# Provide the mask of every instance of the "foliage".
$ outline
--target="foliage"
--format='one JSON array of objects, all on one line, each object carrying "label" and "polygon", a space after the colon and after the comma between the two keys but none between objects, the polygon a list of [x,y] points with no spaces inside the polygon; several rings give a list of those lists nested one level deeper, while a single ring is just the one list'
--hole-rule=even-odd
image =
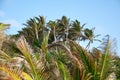
[{"label": "foliage", "polygon": [[43,39],[44,32],[46,32],[50,31],[50,36],[48,41],[49,44],[53,42],[66,41],[68,39],[76,41],[80,40],[79,41],[85,40],[87,39],[92,41],[94,37],[93,29],[84,28],[85,24],[81,25],[81,23],[77,20],[73,21],[69,21],[71,20],[65,16],[64,16],[60,19],[58,19],[54,21],[51,20],[46,23],[45,20],[44,16],[40,16],[38,17],[30,18],[30,20],[28,20],[26,24],[23,25],[27,26],[21,30],[23,31],[19,31],[18,38],[20,35],[24,35],[24,36],[29,44],[33,46],[34,48],[36,44],[37,47],[40,47],[41,43]]},{"label": "foliage", "polygon": [[9,24],[6,24],[0,23],[0,48],[1,48],[3,41],[4,39],[5,41],[6,34],[5,36],[4,30],[8,28]]},{"label": "foliage", "polygon": [[[110,70],[113,66],[113,57],[112,53],[111,44],[112,43],[109,38],[108,36],[107,39],[103,41],[104,43],[102,47],[100,48],[93,48],[93,51],[89,50],[90,43],[94,41],[96,36],[94,34],[94,29],[92,29],[84,28],[85,24],[81,25],[79,21],[77,20],[73,21],[69,21],[71,20],[65,16],[64,16],[60,19],[58,19],[54,21],[50,21],[46,24],[45,19],[43,16],[39,16],[32,19],[28,20],[26,24],[23,25],[27,26],[21,30],[23,31],[19,31],[19,33],[20,34],[8,36],[11,37],[7,40],[1,39],[5,41],[4,42],[1,50],[0,51],[0,62],[1,60],[0,67],[0,78],[3,70],[7,75],[9,75],[11,80],[23,80],[21,79],[28,80],[109,80],[109,77],[112,72]],[[82,45],[76,42],[84,41],[89,39],[89,42],[85,49]],[[2,26],[1,28],[2,31],[4,30]],[[16,54],[18,55],[11,55],[13,54],[17,53]]]},{"label": "foliage", "polygon": [[120,74],[119,76],[120,72],[120,57],[119,56],[115,56],[115,63],[114,61],[115,65],[115,69],[116,67],[115,72],[117,79],[118,80],[120,80]]}]

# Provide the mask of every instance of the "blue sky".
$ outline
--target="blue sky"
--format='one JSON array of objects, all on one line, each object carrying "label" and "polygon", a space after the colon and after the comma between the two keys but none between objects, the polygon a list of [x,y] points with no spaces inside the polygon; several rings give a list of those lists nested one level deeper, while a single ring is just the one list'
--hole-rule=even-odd
[{"label": "blue sky", "polygon": [[58,0],[60,1],[56,0],[0,0],[0,22],[9,23],[11,24],[11,28],[8,30],[6,31],[10,34],[14,34],[15,33],[23,27],[25,27],[21,24],[26,23],[26,22],[29,18],[33,18],[34,16],[38,16],[40,15],[45,16],[47,21],[50,20],[55,20],[60,18],[64,15],[68,17],[72,20],[78,19],[81,23],[82,24],[87,23],[86,27],[92,28],[93,27],[97,28],[95,30],[96,35],[97,34],[101,34],[102,36],[102,37],[108,34],[112,37],[110,38],[116,38],[118,48],[117,49],[117,50],[120,55],[120,36],[119,38],[120,33],[119,29],[120,25],[120,0]]}]

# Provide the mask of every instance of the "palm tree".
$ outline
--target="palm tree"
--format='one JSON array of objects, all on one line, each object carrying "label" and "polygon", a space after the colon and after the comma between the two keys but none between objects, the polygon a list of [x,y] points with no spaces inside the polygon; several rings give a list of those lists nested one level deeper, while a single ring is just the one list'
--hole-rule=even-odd
[{"label": "palm tree", "polygon": [[40,46],[40,45],[43,39],[43,35],[44,33],[47,29],[45,27],[45,18],[42,16],[38,16],[40,17],[36,17],[32,19],[31,17],[30,21],[29,19],[26,24],[23,24],[27,27],[25,28],[23,28],[22,31],[19,31],[19,35],[24,35],[24,36],[29,44],[38,46],[39,48]]},{"label": "palm tree", "polygon": [[59,31],[58,33],[59,37],[58,35],[59,40],[62,39],[63,41],[67,41],[68,37],[69,25],[70,27],[69,23],[70,19],[69,19],[65,16],[64,15],[61,19],[57,20],[57,25],[58,23]]},{"label": "palm tree", "polygon": [[89,48],[90,44],[94,42],[92,41],[97,41],[101,42],[101,40],[95,38],[101,35],[100,34],[96,35],[94,35],[94,32],[95,28],[90,29],[86,28],[85,30],[84,28],[84,33],[82,37],[82,40],[89,40],[88,45],[87,43],[86,49]]},{"label": "palm tree", "polygon": [[69,34],[68,35],[69,39],[73,40],[77,41],[75,40],[80,41],[80,39],[82,36],[83,27],[86,25],[84,24],[81,26],[80,22],[77,20],[74,21],[73,20],[69,29]]},{"label": "palm tree", "polygon": [[[56,43],[57,41],[57,29],[58,27],[56,21],[50,21],[46,24],[49,24],[47,26],[50,30],[50,38],[52,41]],[[52,35],[54,37],[54,41],[52,39]]]}]

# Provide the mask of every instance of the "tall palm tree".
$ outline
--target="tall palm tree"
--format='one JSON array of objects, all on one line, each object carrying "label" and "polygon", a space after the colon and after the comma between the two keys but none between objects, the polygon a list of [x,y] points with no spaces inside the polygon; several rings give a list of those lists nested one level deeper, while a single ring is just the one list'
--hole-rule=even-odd
[{"label": "tall palm tree", "polygon": [[63,39],[61,40],[66,41],[68,38],[69,28],[70,24],[69,23],[70,19],[69,19],[65,16],[62,17],[62,18],[57,21],[59,29],[60,29],[58,35],[59,35],[59,39]]},{"label": "tall palm tree", "polygon": [[94,42],[92,41],[97,41],[101,42],[101,40],[95,38],[100,36],[100,34],[96,35],[94,33],[95,28],[90,29],[86,28],[85,30],[84,28],[84,34],[82,38],[82,40],[89,40],[88,45],[87,43],[86,49],[89,48],[90,44]]},{"label": "tall palm tree", "polygon": [[39,48],[41,43],[43,39],[43,37],[44,31],[48,30],[45,28],[45,18],[42,16],[38,16],[40,17],[36,17],[32,19],[31,17],[30,20],[28,20],[26,24],[23,25],[27,26],[21,30],[23,31],[19,31],[19,35],[24,35],[24,36],[29,44],[38,46]]},{"label": "tall palm tree", "polygon": [[80,41],[80,39],[82,36],[83,27],[86,25],[84,24],[81,26],[80,22],[77,20],[74,21],[73,20],[69,29],[69,34],[68,35],[69,39],[73,40],[77,41],[76,40]]},{"label": "tall palm tree", "polygon": [[47,24],[47,26],[50,30],[50,39],[52,39],[52,35],[54,37],[54,41],[52,41],[56,43],[57,41],[57,35],[58,31],[57,33],[57,27],[58,29],[56,21],[49,21]]}]

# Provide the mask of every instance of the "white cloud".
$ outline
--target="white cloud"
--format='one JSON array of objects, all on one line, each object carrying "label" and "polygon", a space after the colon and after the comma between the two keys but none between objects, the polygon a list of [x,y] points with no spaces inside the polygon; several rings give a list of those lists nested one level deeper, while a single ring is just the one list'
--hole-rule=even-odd
[{"label": "white cloud", "polygon": [[20,27],[21,25],[18,21],[14,20],[6,20],[2,21],[4,23],[12,25],[10,26],[13,27]]},{"label": "white cloud", "polygon": [[0,17],[5,17],[5,12],[1,11],[0,12]]},{"label": "white cloud", "polygon": [[96,26],[95,28],[95,32],[98,34],[106,35],[107,33],[106,28],[102,26]]},{"label": "white cloud", "polygon": [[9,19],[10,20],[6,20],[2,21],[2,23],[9,24],[10,24],[10,28],[6,31],[8,34],[15,34],[19,31],[21,30],[22,26],[18,21]]}]

